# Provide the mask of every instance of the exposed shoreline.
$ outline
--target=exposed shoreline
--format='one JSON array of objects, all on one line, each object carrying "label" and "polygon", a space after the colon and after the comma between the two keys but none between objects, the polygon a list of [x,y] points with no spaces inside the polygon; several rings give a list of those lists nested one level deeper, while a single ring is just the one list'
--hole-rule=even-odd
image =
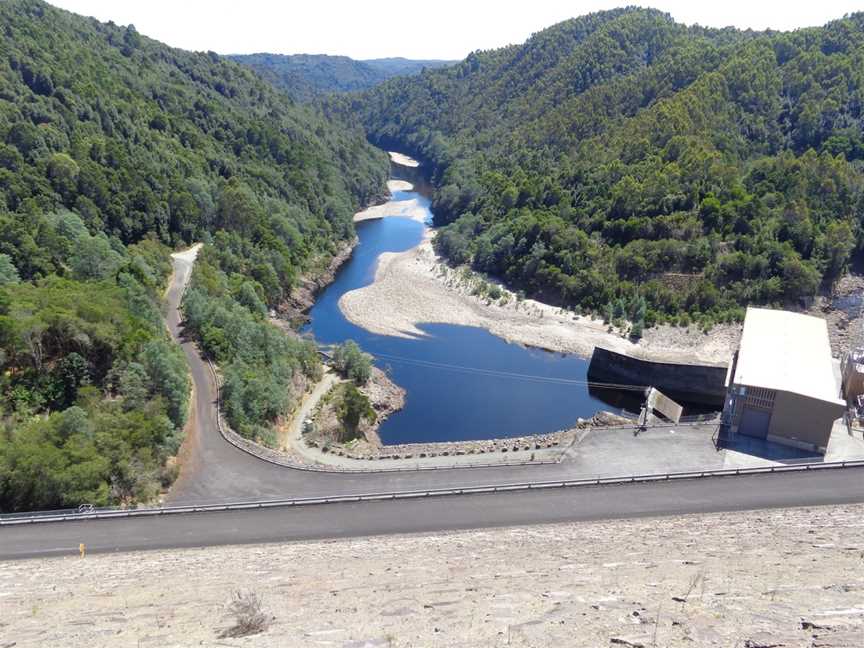
[{"label": "exposed shoreline", "polygon": [[388,151],[388,154],[392,162],[399,165],[411,168],[417,168],[420,166],[420,162],[404,154],[393,151]]},{"label": "exposed shoreline", "polygon": [[[339,306],[347,320],[374,333],[400,337],[423,337],[419,324],[440,323],[481,327],[510,342],[557,352],[588,356],[599,346],[648,361],[726,365],[737,346],[741,332],[741,324],[717,325],[706,333],[693,326],[684,329],[666,324],[645,330],[639,342],[633,342],[624,333],[596,319],[531,299],[518,300],[515,294],[499,283],[469,272],[464,268],[454,268],[436,254],[432,246],[435,230],[427,229],[424,239],[413,249],[399,253],[384,253],[379,257],[374,283],[341,296]],[[827,320],[834,355],[838,357],[861,341],[857,331],[864,325],[861,309],[844,307],[843,303],[864,288],[864,278],[847,274],[835,287],[832,295],[818,297],[806,312]],[[417,200],[392,201],[355,213],[355,222],[387,217],[405,217],[427,223],[425,215]],[[475,294],[479,280],[496,286],[504,297],[494,301],[487,296]],[[400,153],[389,152],[393,163],[416,169],[420,163]],[[409,191],[412,184],[399,180],[392,180],[387,183],[389,192]]]},{"label": "exposed shoreline", "polygon": [[[424,222],[426,218],[426,212],[418,199],[410,199],[397,201],[391,200],[381,204],[371,206],[355,214],[353,218],[354,223],[388,217],[401,217]],[[412,183],[402,180],[391,180],[386,184],[391,196],[398,191],[410,191],[413,187]]]},{"label": "exposed shoreline", "polygon": [[384,253],[379,258],[374,283],[347,293],[340,300],[339,305],[347,320],[374,333],[402,337],[420,337],[424,334],[417,324],[440,323],[482,327],[508,341],[551,351],[589,356],[596,345],[644,359],[664,362],[726,364],[740,337],[740,325],[717,326],[708,334],[695,330],[661,325],[648,330],[637,344],[613,331],[601,321],[530,299],[518,300],[515,294],[500,286],[504,298],[497,301],[471,294],[474,280],[463,272],[448,266],[432,249],[433,230],[427,230],[425,238],[416,248],[400,253]]},{"label": "exposed shoreline", "polygon": [[[634,342],[600,320],[530,299],[519,300],[515,293],[496,283],[503,297],[494,301],[487,297],[476,295],[477,277],[459,268],[451,268],[433,249],[434,230],[427,227],[423,240],[416,247],[401,253],[384,253],[379,257],[374,281],[369,285],[341,296],[339,307],[349,321],[373,333],[399,337],[421,337],[426,334],[417,326],[428,322],[481,327],[510,342],[552,351],[588,357],[599,346],[647,360],[662,362],[726,365],[737,346],[741,331],[741,325],[718,325],[707,334],[693,327],[686,329],[665,325],[646,330],[641,340]],[[426,223],[426,212],[416,199],[377,204],[355,214],[354,223],[386,217],[403,217]],[[393,163],[416,169],[420,163],[400,153],[388,152]],[[386,184],[390,193],[412,189],[410,182],[392,179]]]}]

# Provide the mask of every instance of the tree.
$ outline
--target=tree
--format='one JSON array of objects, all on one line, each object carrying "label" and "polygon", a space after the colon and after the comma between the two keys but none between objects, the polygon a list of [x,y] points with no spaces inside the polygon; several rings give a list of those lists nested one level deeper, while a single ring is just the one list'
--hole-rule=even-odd
[{"label": "tree", "polygon": [[74,403],[80,387],[89,383],[90,379],[90,366],[86,359],[76,352],[71,352],[59,360],[53,370],[58,389],[58,409],[63,409]]},{"label": "tree", "polygon": [[60,413],[57,419],[56,430],[61,439],[65,441],[76,435],[79,435],[85,438],[92,438],[94,433],[93,426],[86,411],[80,407],[73,406]]},{"label": "tree", "polygon": [[248,186],[237,177],[233,177],[226,184],[220,193],[218,209],[218,223],[220,227],[230,231],[234,231],[244,235],[250,235],[255,227],[263,220],[263,214],[258,199]]},{"label": "tree", "polygon": [[790,300],[806,297],[812,297],[816,292],[820,281],[819,273],[809,264],[802,261],[796,257],[791,256],[784,259],[782,265],[782,283],[785,297]]},{"label": "tree", "polygon": [[66,199],[72,196],[77,188],[77,182],[80,171],[78,164],[67,153],[55,153],[50,159],[48,163],[47,170],[48,176],[51,180],[52,185],[57,192]]},{"label": "tree", "polygon": [[847,221],[833,221],[826,226],[824,237],[819,242],[819,253],[823,260],[825,268],[824,273],[827,278],[834,279],[840,275],[845,269],[851,254],[855,246],[855,238],[851,227]]},{"label": "tree", "polygon": [[264,318],[267,314],[267,308],[265,304],[259,296],[252,283],[247,281],[242,284],[238,293],[237,301],[245,307],[254,315],[259,318]]},{"label": "tree", "polygon": [[372,356],[362,351],[355,341],[351,340],[347,340],[342,344],[337,346],[333,353],[333,365],[338,371],[353,381],[358,385],[362,385],[366,384],[371,376]]},{"label": "tree", "polygon": [[141,364],[147,373],[151,391],[164,397],[168,405],[168,414],[176,427],[182,428],[186,421],[190,386],[187,365],[184,357],[178,348],[164,340],[153,340],[144,347],[139,358]]},{"label": "tree", "polygon": [[342,386],[340,398],[337,407],[337,415],[344,428],[342,442],[356,437],[361,418],[373,423],[377,416],[368,399],[354,384],[349,382]]},{"label": "tree", "polygon": [[10,256],[6,254],[0,254],[0,286],[8,284],[18,283],[20,279],[17,269],[13,263]]},{"label": "tree", "polygon": [[129,364],[119,377],[119,391],[124,400],[123,405],[125,410],[130,410],[137,409],[143,406],[146,402],[150,394],[150,379],[144,365],[134,362]]},{"label": "tree", "polygon": [[81,280],[98,280],[111,276],[120,266],[123,260],[121,255],[112,249],[110,244],[104,236],[90,236],[86,235],[76,240],[70,261],[74,278]]}]

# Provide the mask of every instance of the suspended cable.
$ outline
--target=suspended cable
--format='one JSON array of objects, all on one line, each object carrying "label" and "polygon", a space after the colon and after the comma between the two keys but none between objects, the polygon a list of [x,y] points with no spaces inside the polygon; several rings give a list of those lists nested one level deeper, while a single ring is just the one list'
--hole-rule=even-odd
[{"label": "suspended cable", "polygon": [[416,366],[424,368],[444,370],[500,378],[516,379],[528,382],[592,387],[627,391],[642,392],[648,387],[628,384],[607,383],[577,379],[570,379],[551,376],[544,376],[525,374],[500,370],[465,366],[412,358],[407,358],[384,353],[375,353],[375,357],[384,361]]}]

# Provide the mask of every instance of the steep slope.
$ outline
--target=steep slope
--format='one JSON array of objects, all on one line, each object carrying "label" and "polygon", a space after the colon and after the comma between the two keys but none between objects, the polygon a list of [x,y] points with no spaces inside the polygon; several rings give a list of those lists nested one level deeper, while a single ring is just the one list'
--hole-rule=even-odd
[{"label": "steep slope", "polygon": [[390,58],[368,59],[361,61],[366,65],[376,70],[386,79],[401,76],[408,76],[419,73],[424,69],[433,69],[445,67],[455,64],[457,61],[434,59],[408,59],[401,57],[388,57]]},{"label": "steep slope", "polygon": [[249,67],[266,80],[298,100],[307,101],[328,93],[356,92],[370,88],[390,78],[418,73],[425,68],[439,68],[453,63],[448,61],[428,60],[413,60],[401,58],[372,59],[367,61],[357,60],[342,56],[298,54],[287,55],[259,53],[246,55],[231,55],[227,58]]},{"label": "steep slope", "polygon": [[434,174],[436,217],[444,227],[437,239],[439,249],[458,262],[467,261],[547,300],[637,322],[634,333],[658,320],[713,322],[741,316],[740,306],[749,302],[788,303],[811,295],[838,276],[861,241],[864,77],[864,13],[816,29],[761,33],[684,27],[658,11],[629,8],[593,14],[556,25],[531,37],[524,45],[473,54],[457,66],[383,84],[349,103],[376,142],[406,150],[423,159]]},{"label": "steep slope", "polygon": [[315,55],[300,54],[296,55],[287,55],[260,53],[245,55],[230,55],[228,58],[252,69],[260,76],[275,86],[285,91],[292,97],[301,101],[308,101],[323,93],[334,92],[351,92],[367,89],[383,81],[387,78],[376,69],[362,62],[343,56]]},{"label": "steep slope", "polygon": [[387,173],[387,157],[367,144],[362,136],[310,107],[300,107],[245,68],[215,55],[174,50],[125,28],[69,14],[37,0],[10,0],[0,3],[0,351],[0,510],[149,500],[175,475],[165,462],[177,449],[186,415],[189,386],[182,357],[167,338],[159,313],[160,294],[170,273],[169,248],[198,240],[207,241],[191,293],[195,318],[192,331],[211,354],[225,364],[237,424],[247,435],[267,434],[269,422],[285,410],[305,377],[321,371],[312,345],[288,339],[266,323],[267,309],[279,304],[299,274],[332,255],[353,235],[352,212],[382,190]]}]

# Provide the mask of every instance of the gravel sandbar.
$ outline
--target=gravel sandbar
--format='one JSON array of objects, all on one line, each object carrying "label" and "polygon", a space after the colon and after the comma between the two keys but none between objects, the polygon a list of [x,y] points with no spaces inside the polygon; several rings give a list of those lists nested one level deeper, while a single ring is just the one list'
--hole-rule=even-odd
[{"label": "gravel sandbar", "polygon": [[[554,351],[589,356],[596,345],[638,357],[667,362],[727,364],[739,340],[740,325],[718,326],[709,335],[697,330],[665,326],[650,328],[638,343],[625,338],[598,319],[576,315],[572,312],[529,299],[521,300],[502,287],[505,298],[497,301],[473,295],[463,272],[449,267],[434,252],[431,242],[434,232],[429,230],[421,244],[405,253],[383,253],[379,259],[374,283],[347,293],[338,302],[342,311],[351,322],[377,334],[406,337],[419,337],[424,335],[417,323],[442,323],[482,327],[509,341]],[[390,209],[395,203],[380,206]]]}]

